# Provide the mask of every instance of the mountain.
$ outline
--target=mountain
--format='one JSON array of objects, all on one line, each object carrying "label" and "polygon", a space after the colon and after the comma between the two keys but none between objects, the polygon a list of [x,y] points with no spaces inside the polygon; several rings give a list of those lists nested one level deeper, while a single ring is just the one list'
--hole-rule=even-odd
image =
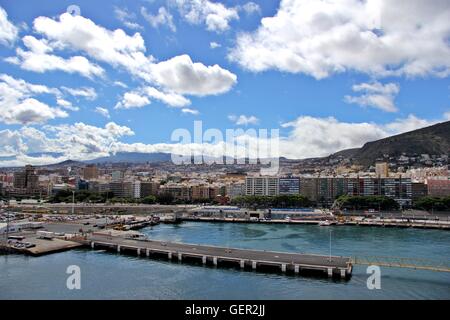
[{"label": "mountain", "polygon": [[150,162],[150,163],[171,161],[171,154],[163,153],[148,153],[126,152],[119,152],[115,154],[105,157],[95,159],[84,162],[89,163],[143,163]]},{"label": "mountain", "polygon": [[355,162],[365,166],[373,164],[378,158],[382,158],[384,154],[394,157],[400,156],[404,153],[409,155],[420,154],[438,155],[449,154],[450,150],[450,121],[448,121],[424,128],[408,132],[383,139],[367,143],[361,148],[355,151],[351,156]]},{"label": "mountain", "polygon": [[[280,162],[285,163],[302,163],[306,161],[313,161],[319,163],[327,163],[331,160],[347,159],[351,159],[352,163],[367,166],[373,165],[376,161],[386,155],[393,157],[398,157],[403,154],[412,155],[417,155],[424,154],[435,155],[450,154],[450,121],[442,123],[375,141],[369,142],[362,147],[343,150],[335,153],[327,157],[306,159],[301,160],[293,159],[280,158]],[[87,161],[79,162],[68,160],[62,163],[51,165],[57,167],[70,166],[83,166],[84,164],[113,163],[131,163],[135,164],[142,163],[171,162],[171,154],[164,153],[119,152],[111,156],[99,158]]]}]

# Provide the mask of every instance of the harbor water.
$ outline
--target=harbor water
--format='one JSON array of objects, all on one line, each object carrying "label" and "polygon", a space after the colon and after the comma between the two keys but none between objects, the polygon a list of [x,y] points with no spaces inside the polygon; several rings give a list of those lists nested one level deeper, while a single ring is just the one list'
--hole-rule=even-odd
[{"label": "harbor water", "polygon": [[[236,268],[217,268],[115,254],[110,252],[78,249],[70,251],[37,257],[18,255],[0,255],[0,299],[450,299],[450,273],[381,267],[381,289],[368,290],[367,284],[367,266],[355,266],[352,277],[348,282],[335,279],[292,276],[274,273],[243,272]],[[449,231],[346,226],[325,227],[302,225],[279,225],[186,222],[179,225],[160,225],[141,230],[151,238],[160,240],[264,250],[329,255],[331,235],[331,255],[356,256],[379,256],[415,258],[437,261],[448,261],[450,257],[450,235]],[[81,271],[81,290],[69,290],[65,284],[69,275],[65,272],[70,265],[77,265]]]}]

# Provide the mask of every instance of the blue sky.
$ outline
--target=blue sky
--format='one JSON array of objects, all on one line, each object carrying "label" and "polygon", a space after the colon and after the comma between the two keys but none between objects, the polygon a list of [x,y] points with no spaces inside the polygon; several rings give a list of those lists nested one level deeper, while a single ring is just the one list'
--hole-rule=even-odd
[{"label": "blue sky", "polygon": [[[5,31],[0,34],[0,61],[3,89],[0,93],[0,107],[7,111],[0,118],[0,165],[49,163],[67,158],[86,159],[118,151],[172,151],[171,133],[178,128],[193,129],[193,120],[202,120],[204,128],[279,128],[283,140],[281,155],[298,158],[324,155],[345,148],[360,146],[365,142],[449,119],[450,24],[444,16],[450,9],[448,2],[439,0],[434,8],[423,10],[426,1],[416,0],[406,8],[385,3],[380,7],[373,6],[374,1],[343,0],[331,3],[306,0],[274,1],[150,0],[128,1],[52,1],[0,0],[3,13],[0,22]],[[28,89],[11,98],[9,88],[17,89],[19,79],[31,84],[44,86],[51,92],[44,94]],[[145,63],[130,67],[122,58],[130,59],[130,52],[140,54]],[[83,97],[70,94],[70,89],[93,89],[96,97]],[[61,17],[72,4],[80,8],[80,16],[71,15],[63,21]],[[99,30],[108,33],[118,29],[124,30],[123,37],[98,36]],[[127,92],[150,103],[137,103],[135,98],[124,107]],[[176,86],[169,77],[179,73],[186,75]],[[80,61],[67,62],[76,55],[91,72],[77,66]],[[156,93],[176,98],[178,102],[156,98]],[[405,19],[392,18],[397,9],[402,12]],[[372,17],[380,26],[373,26],[368,22]],[[29,157],[33,153],[47,154],[40,157]],[[66,26],[74,22],[79,31]],[[146,94],[146,88],[152,88],[153,95]],[[39,48],[44,45],[48,48],[40,53]]]}]

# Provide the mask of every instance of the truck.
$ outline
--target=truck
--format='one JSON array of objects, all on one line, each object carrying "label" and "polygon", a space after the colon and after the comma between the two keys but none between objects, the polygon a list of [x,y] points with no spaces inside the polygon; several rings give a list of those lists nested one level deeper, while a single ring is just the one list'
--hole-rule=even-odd
[{"label": "truck", "polygon": [[53,232],[43,231],[38,231],[37,234],[38,238],[41,239],[52,240],[54,238],[54,234]]}]

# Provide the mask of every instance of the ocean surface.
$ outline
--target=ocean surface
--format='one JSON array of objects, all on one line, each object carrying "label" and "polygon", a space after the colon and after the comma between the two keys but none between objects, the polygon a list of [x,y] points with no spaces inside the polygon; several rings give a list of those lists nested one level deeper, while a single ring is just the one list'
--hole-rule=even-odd
[{"label": "ocean surface", "polygon": [[[243,272],[238,269],[230,269],[207,267],[123,255],[102,251],[93,251],[86,249],[79,249],[40,257],[29,257],[21,255],[0,255],[0,299],[390,299],[450,299],[450,273],[381,267],[381,290],[369,290],[366,283],[369,276],[366,272],[366,266],[355,266],[352,278],[348,281],[285,275],[273,273]],[[381,256],[415,258],[448,262],[450,258],[450,232],[437,230],[381,228],[347,226],[329,227],[294,225],[272,225],[186,222],[179,225],[161,225],[140,230],[152,238],[161,240],[244,248],[321,254],[329,255],[331,229],[331,251],[333,255],[358,256]],[[66,281],[69,276],[66,272],[69,265],[79,266],[81,273],[81,290],[67,290]]]}]

